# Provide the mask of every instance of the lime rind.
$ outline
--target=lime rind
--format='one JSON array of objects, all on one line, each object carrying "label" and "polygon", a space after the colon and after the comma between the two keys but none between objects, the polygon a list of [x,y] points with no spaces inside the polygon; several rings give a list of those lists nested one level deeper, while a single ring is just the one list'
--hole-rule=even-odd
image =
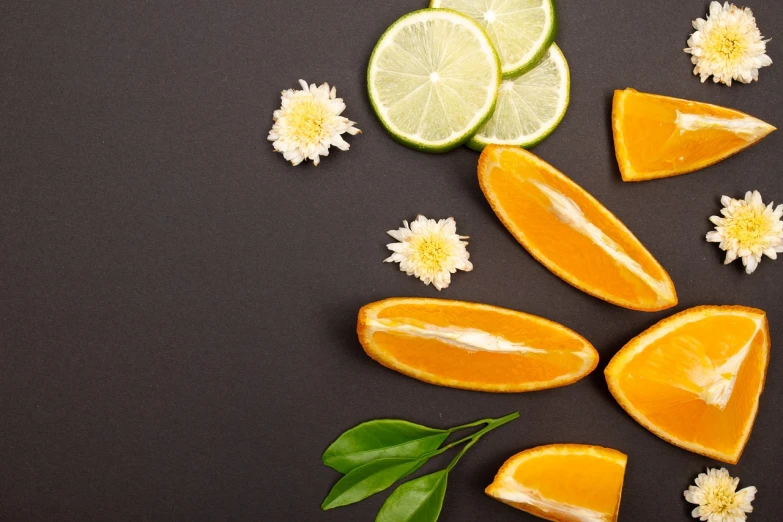
[{"label": "lime rind", "polygon": [[[510,0],[431,0],[429,8],[447,8],[456,10],[472,18],[487,32],[501,59],[504,80],[515,78],[535,67],[555,40],[558,29],[557,11],[553,0],[541,0],[541,6],[518,5],[526,2]],[[525,20],[524,11],[538,9],[543,19]],[[489,13],[500,18],[511,16],[518,18],[510,23],[488,18]],[[518,46],[532,40],[520,57]],[[538,31],[532,37],[528,33],[532,30]]]},{"label": "lime rind", "polygon": [[[382,125],[394,140],[411,148],[427,152],[446,152],[463,144],[487,122],[493,113],[502,76],[500,60],[488,35],[476,22],[461,13],[448,9],[423,9],[405,15],[392,24],[382,35],[373,51],[368,65],[367,84],[370,101]],[[439,38],[433,37],[429,40],[433,48],[423,48],[421,37],[427,40],[425,31],[420,30],[415,33],[416,42],[407,49],[402,48],[395,40],[407,26],[428,22],[427,31],[450,31]],[[418,135],[422,124],[429,133],[445,132],[445,126],[449,126],[450,134],[440,139],[425,139]],[[475,40],[475,45],[459,40],[452,42],[455,33]],[[396,47],[404,60],[395,60],[395,51],[389,47]],[[379,63],[399,67],[393,70],[381,69]],[[448,43],[458,47],[457,52],[449,52]],[[400,127],[415,125],[416,133]],[[431,86],[438,82],[446,87],[435,89]],[[426,97],[423,92],[428,85],[430,89]],[[435,73],[445,75],[433,79]],[[439,27],[434,21],[442,22]]]},{"label": "lime rind", "polygon": [[[495,111],[491,119],[468,141],[467,146],[474,150],[481,151],[489,144],[511,145],[526,148],[534,147],[554,132],[566,114],[570,99],[570,72],[564,55],[556,44],[552,44],[546,56],[537,67],[514,80],[503,80],[499,94]],[[549,104],[543,103],[541,89],[546,88],[548,79],[553,72],[557,73],[559,83],[553,86],[552,92],[556,98]],[[539,110],[547,108],[551,106],[551,112],[545,120],[541,121]],[[539,120],[540,123],[534,131],[526,130],[526,123],[529,130],[531,120]],[[511,81],[514,85],[511,92],[505,90]]]}]

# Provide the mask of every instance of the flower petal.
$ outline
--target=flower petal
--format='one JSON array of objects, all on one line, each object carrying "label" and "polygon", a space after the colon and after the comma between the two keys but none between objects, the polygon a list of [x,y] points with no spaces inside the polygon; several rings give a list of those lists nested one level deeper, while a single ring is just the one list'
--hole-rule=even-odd
[{"label": "flower petal", "polygon": [[724,264],[728,264],[732,262],[737,258],[737,251],[732,249],[727,251],[725,259]]}]

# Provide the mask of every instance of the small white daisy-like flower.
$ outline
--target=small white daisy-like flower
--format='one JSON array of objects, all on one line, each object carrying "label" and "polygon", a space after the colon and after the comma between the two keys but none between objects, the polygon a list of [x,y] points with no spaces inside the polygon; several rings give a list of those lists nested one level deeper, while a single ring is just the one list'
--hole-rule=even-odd
[{"label": "small white daisy-like flower", "polygon": [[387,233],[400,242],[386,245],[394,253],[384,261],[400,263],[400,270],[416,277],[428,285],[432,283],[438,291],[448,287],[451,281],[451,275],[458,270],[469,271],[473,269],[466,247],[468,243],[463,240],[469,237],[456,234],[456,224],[453,218],[443,219],[436,221],[420,215],[410,225],[404,220],[404,227]]},{"label": "small white daisy-like flower", "polygon": [[285,159],[289,161],[295,166],[308,159],[312,160],[314,165],[318,166],[321,156],[328,156],[331,144],[343,151],[349,150],[349,144],[340,136],[345,133],[353,135],[360,134],[360,130],[354,127],[355,123],[339,115],[347,108],[342,99],[336,97],[336,89],[325,83],[318,87],[314,84],[309,85],[303,80],[299,80],[302,90],[289,89],[282,92],[282,107],[273,114],[275,123],[269,133],[268,140],[273,142],[274,149],[283,154]]},{"label": "small white daisy-like flower", "polygon": [[753,511],[751,504],[757,492],[756,488],[751,486],[736,492],[739,478],[732,478],[724,467],[720,470],[708,468],[707,473],[701,473],[695,480],[695,486],[690,486],[688,490],[683,493],[687,502],[699,505],[692,512],[693,518],[698,518],[702,521],[715,522],[740,522],[746,520],[746,514]]},{"label": "small white daisy-like flower", "polygon": [[721,211],[723,217],[713,216],[709,219],[717,227],[706,235],[707,242],[718,242],[721,249],[727,252],[724,264],[729,264],[737,258],[741,258],[748,274],[755,270],[764,255],[774,260],[778,254],[783,252],[783,204],[773,210],[773,203],[765,206],[758,191],[747,191],[744,200],[737,200],[724,195],[720,200],[724,207]]},{"label": "small white daisy-like flower", "polygon": [[742,9],[726,2],[721,6],[720,2],[712,1],[710,5],[707,20],[699,18],[693,21],[693,26],[696,30],[688,40],[688,47],[683,50],[693,55],[692,62],[695,66],[693,71],[704,83],[712,74],[714,83],[723,83],[731,87],[732,79],[746,84],[758,79],[759,68],[771,65],[772,61],[766,53],[766,42],[761,35],[752,12],[749,8]]}]

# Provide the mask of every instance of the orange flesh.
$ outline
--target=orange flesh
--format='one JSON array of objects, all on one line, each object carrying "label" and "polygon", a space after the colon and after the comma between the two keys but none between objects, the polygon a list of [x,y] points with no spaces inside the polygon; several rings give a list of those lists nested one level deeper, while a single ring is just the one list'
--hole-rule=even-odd
[{"label": "orange flesh", "polygon": [[562,328],[551,323],[525,319],[525,316],[506,314],[502,315],[490,309],[451,306],[398,304],[382,308],[376,316],[380,319],[395,319],[408,324],[419,322],[441,327],[458,326],[469,327],[498,335],[512,342],[519,342],[534,347],[547,347],[551,349],[570,351],[579,351],[584,349],[584,340],[572,335],[564,335]]},{"label": "orange flesh", "polygon": [[511,382],[544,382],[580,369],[584,363],[582,359],[570,352],[553,352],[545,354],[536,354],[498,353],[482,351],[471,351],[431,339],[425,339],[379,332],[373,335],[373,341],[384,351],[401,364],[446,378],[459,381],[501,385]]},{"label": "orange flesh", "polygon": [[524,237],[516,237],[541,261],[547,260],[556,266],[551,270],[583,290],[597,289],[603,293],[598,296],[619,304],[633,304],[642,309],[659,309],[674,305],[677,301],[665,303],[653,288],[627,267],[613,258],[589,237],[564,221],[553,211],[549,197],[540,190],[534,182],[543,184],[570,198],[579,206],[588,221],[600,229],[619,246],[653,278],[663,284],[671,283],[663,269],[630,232],[596,203],[587,197],[583,189],[552,174],[551,170],[525,160],[524,156],[504,150],[497,165],[490,168],[483,177],[483,187],[495,195],[498,204]]},{"label": "orange flesh", "polygon": [[[763,381],[765,365],[765,333],[749,317],[720,315],[710,317],[682,326],[649,345],[626,365],[618,378],[618,384],[629,402],[655,426],[679,440],[695,443],[730,455],[735,452],[758,401],[758,383]],[[750,349],[739,370],[730,398],[723,411],[716,405],[707,404],[700,396],[701,390],[692,377],[700,364],[718,367],[743,348],[752,337]]]},{"label": "orange flesh", "polygon": [[514,472],[513,479],[526,488],[537,490],[544,498],[562,504],[584,508],[601,513],[612,514],[616,513],[620,500],[625,468],[617,462],[588,455],[546,454],[539,457],[530,459],[522,463]]},{"label": "orange flesh", "polygon": [[[587,341],[561,325],[531,315],[470,303],[433,299],[399,298],[374,303],[363,308],[359,318],[359,337],[368,354],[386,366],[416,378],[437,384],[489,391],[524,391],[568,384],[589,373],[597,363],[597,353]],[[500,351],[481,346],[465,345],[447,336],[465,334],[521,345],[521,351]]]},{"label": "orange flesh", "polygon": [[[775,128],[770,126],[767,132],[758,136],[748,137],[726,128],[706,128],[682,131],[676,123],[679,113],[733,120],[748,118],[744,113],[713,105],[642,93],[631,90],[617,91],[613,118],[621,120],[615,122],[615,130],[622,133],[621,141],[616,138],[617,156],[626,181],[656,178],[691,172],[713,164],[757,142]],[[630,168],[624,165],[625,161],[630,162]]]}]

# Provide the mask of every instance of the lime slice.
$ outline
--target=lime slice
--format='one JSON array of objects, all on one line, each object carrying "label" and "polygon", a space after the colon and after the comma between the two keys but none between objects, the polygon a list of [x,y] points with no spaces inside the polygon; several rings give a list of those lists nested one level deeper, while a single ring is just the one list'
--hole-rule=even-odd
[{"label": "lime slice", "polygon": [[479,23],[486,31],[498,52],[501,61],[504,78],[513,78],[532,68],[542,57],[555,38],[557,30],[557,18],[553,0],[431,0],[430,8],[449,8],[465,14]]},{"label": "lime slice", "polygon": [[503,144],[529,148],[539,143],[555,130],[564,116],[569,103],[570,83],[570,76],[567,62],[562,52],[556,44],[552,44],[544,58],[536,67],[516,79],[502,81],[495,110],[491,118],[483,128],[469,141],[468,146],[476,150],[481,150],[488,144]]},{"label": "lime slice", "polygon": [[386,129],[394,139],[410,147],[429,152],[443,152],[453,149],[466,141],[488,120],[494,107],[501,75],[500,61],[486,33],[471,19],[454,11],[443,9],[423,9],[404,16],[391,25],[381,37],[372,54],[368,68],[368,88],[370,100],[377,115]]}]

